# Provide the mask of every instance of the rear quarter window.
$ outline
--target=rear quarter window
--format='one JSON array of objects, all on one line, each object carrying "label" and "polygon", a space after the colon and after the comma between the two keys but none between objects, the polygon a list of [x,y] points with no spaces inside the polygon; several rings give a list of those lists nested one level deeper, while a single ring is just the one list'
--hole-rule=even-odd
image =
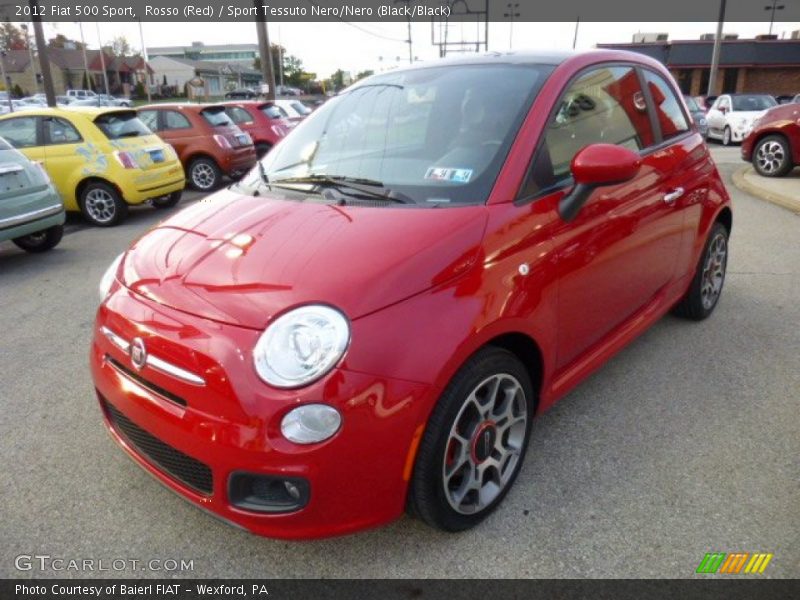
[{"label": "rear quarter window", "polygon": [[151,135],[152,131],[142,122],[135,111],[121,111],[117,112],[103,114],[95,118],[94,122],[103,133],[110,139],[117,139],[129,137],[135,137]]},{"label": "rear quarter window", "polygon": [[233,126],[234,124],[230,117],[228,115],[223,107],[214,107],[202,110],[200,114],[202,115],[203,119],[213,127],[224,127]]}]

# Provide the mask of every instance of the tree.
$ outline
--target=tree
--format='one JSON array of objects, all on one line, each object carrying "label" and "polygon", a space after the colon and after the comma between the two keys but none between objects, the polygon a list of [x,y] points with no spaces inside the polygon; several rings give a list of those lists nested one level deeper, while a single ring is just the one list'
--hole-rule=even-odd
[{"label": "tree", "polygon": [[48,47],[57,49],[72,48],[80,50],[83,46],[80,41],[73,40],[60,33],[58,33],[55,37],[48,39]]},{"label": "tree", "polygon": [[124,35],[119,35],[114,37],[111,43],[111,48],[114,55],[122,57],[132,56],[133,54],[130,44],[127,39]]},{"label": "tree", "polygon": [[374,70],[368,69],[358,73],[355,77],[355,81],[361,80],[374,74]]},{"label": "tree", "polygon": [[27,49],[27,43],[26,38],[21,29],[17,28],[13,23],[5,22],[0,25],[0,50],[6,51],[9,50],[20,50]]}]

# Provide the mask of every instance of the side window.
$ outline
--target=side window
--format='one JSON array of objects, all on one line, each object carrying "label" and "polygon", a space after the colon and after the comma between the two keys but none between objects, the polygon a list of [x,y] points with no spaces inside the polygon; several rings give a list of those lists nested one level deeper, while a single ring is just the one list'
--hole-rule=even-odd
[{"label": "side window", "polygon": [[728,97],[721,97],[718,102],[717,110],[729,110],[730,108],[730,104],[727,98]]},{"label": "side window", "polygon": [[176,111],[169,110],[164,112],[165,124],[165,130],[192,128],[188,119],[180,113]]},{"label": "side window", "polygon": [[[289,118],[289,115],[287,111],[282,107],[275,105],[275,107],[278,111],[282,118]],[[274,118],[276,117],[271,117]]]},{"label": "side window", "polygon": [[44,118],[45,139],[47,144],[64,144],[77,143],[82,141],[82,137],[78,132],[73,125],[64,119],[56,117]]},{"label": "side window", "polygon": [[138,111],[138,116],[142,123],[144,123],[146,127],[152,131],[158,131],[158,111],[154,110],[144,110],[142,111]]},{"label": "side window", "polygon": [[644,75],[655,106],[656,116],[660,126],[663,138],[667,139],[689,130],[689,123],[671,86],[660,76],[645,69]]},{"label": "side window", "polygon": [[606,143],[620,145],[637,152],[653,144],[656,139],[652,129],[645,99],[636,70],[630,67],[598,67],[581,75],[563,95],[536,155],[521,194],[528,196],[566,181],[570,176],[570,167],[573,157],[585,146],[596,143]]},{"label": "side window", "polygon": [[245,110],[239,107],[233,106],[226,107],[226,111],[231,118],[236,124],[253,123],[253,117]]},{"label": "side window", "polygon": [[37,146],[37,117],[18,117],[0,121],[0,136],[4,138],[15,148],[23,148]]}]

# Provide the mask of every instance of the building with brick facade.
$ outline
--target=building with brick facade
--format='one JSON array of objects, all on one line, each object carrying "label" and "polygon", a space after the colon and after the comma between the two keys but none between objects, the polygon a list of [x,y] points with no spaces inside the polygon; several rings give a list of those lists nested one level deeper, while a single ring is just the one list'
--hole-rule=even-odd
[{"label": "building with brick facade", "polygon": [[[719,65],[720,69],[713,96],[725,93],[766,93],[774,95],[794,95],[800,93],[800,39],[727,39],[722,41]],[[662,41],[640,43],[598,44],[598,47],[628,50],[645,54],[665,64],[673,75],[684,93],[691,95],[707,95],[713,46],[713,40],[704,40]]]},{"label": "building with brick facade", "polygon": [[[65,94],[67,90],[84,88],[87,84],[97,92],[104,92],[103,62],[111,94],[129,96],[138,82],[146,83],[148,79],[152,79],[152,70],[141,57],[116,57],[109,48],[104,48],[102,61],[99,50],[86,50],[86,63],[81,49],[65,48],[48,48],[51,73],[56,94]],[[6,84],[3,88],[13,88],[18,85],[24,94],[32,94],[43,89],[41,83],[37,85],[36,74],[40,71],[37,57],[31,66],[29,50],[8,50],[2,58],[7,80]]]}]

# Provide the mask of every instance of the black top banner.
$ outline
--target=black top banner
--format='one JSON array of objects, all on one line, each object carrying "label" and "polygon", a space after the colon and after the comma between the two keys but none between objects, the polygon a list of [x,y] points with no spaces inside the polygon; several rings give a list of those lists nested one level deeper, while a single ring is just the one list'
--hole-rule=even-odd
[{"label": "black top banner", "polygon": [[447,20],[454,22],[496,21],[548,22],[580,20],[586,22],[709,22],[718,20],[721,2],[725,2],[725,21],[767,22],[774,16],[775,21],[800,22],[800,0],[781,0],[774,11],[769,0],[578,0],[442,0],[35,0],[0,0],[0,17],[4,21],[29,21],[33,17],[52,22],[98,21],[103,22],[157,21],[194,22],[229,22],[263,20],[279,22],[328,22],[343,21],[358,22]]}]

